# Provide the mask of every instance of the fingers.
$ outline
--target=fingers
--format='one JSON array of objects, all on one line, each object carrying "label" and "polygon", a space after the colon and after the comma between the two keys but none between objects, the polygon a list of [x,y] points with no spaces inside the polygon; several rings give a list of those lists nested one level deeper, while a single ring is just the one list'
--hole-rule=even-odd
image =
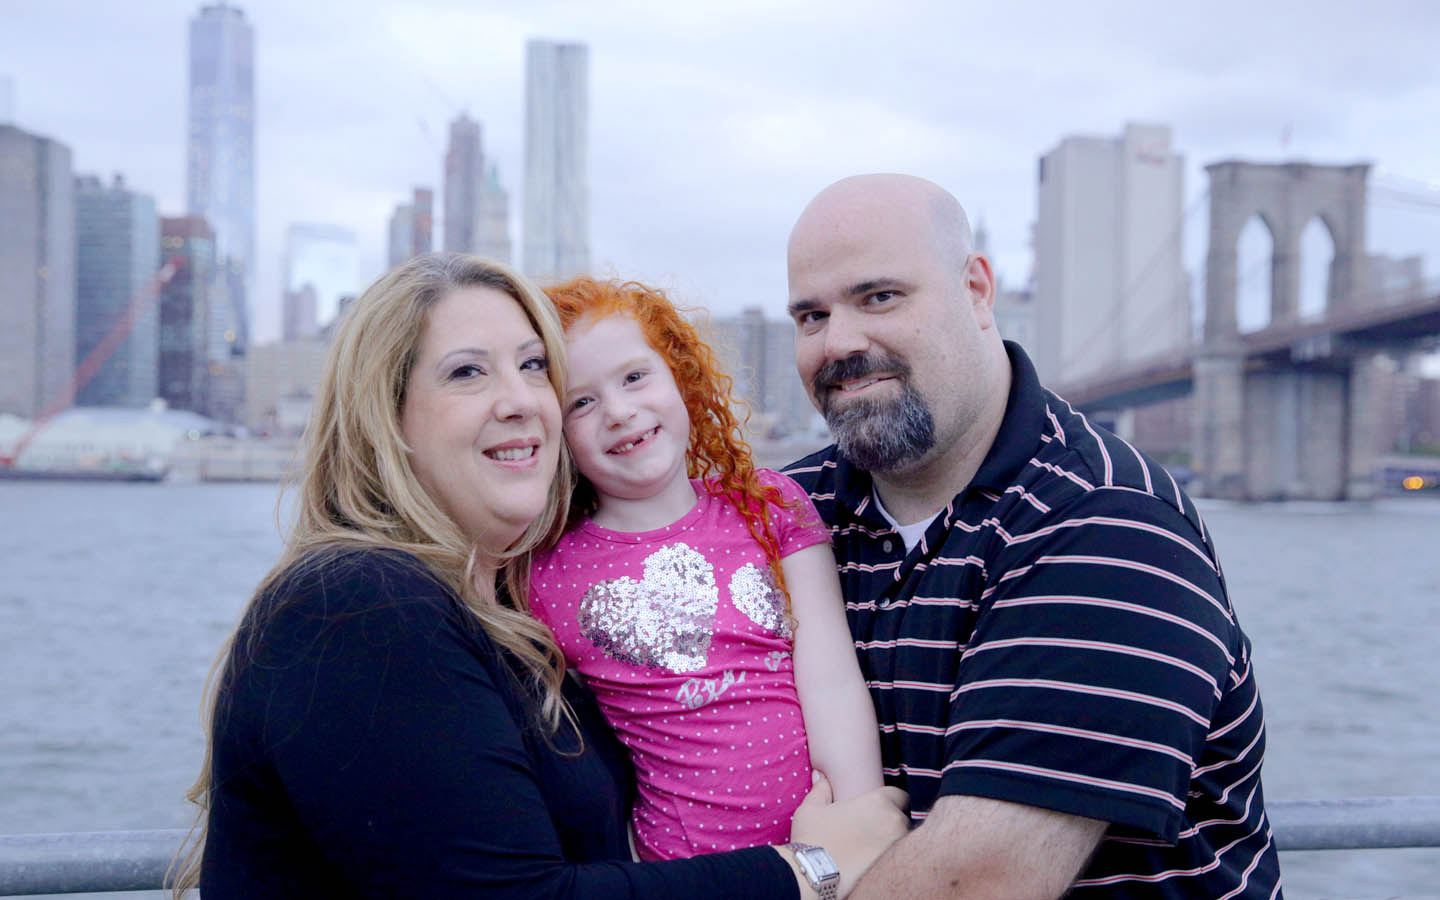
[{"label": "fingers", "polygon": [[823,773],[818,770],[812,770],[812,787],[800,804],[802,807],[814,805],[827,806],[833,803],[833,793],[830,783]]},{"label": "fingers", "polygon": [[891,786],[885,786],[880,789],[882,795],[886,801],[890,803],[902,812],[908,811],[909,801],[908,793],[899,788]]}]

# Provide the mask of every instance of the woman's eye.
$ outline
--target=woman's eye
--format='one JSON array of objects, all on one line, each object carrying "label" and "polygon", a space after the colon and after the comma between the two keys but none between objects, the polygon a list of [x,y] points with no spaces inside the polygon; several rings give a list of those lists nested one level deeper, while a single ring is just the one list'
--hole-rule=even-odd
[{"label": "woman's eye", "polygon": [[484,374],[484,371],[478,366],[471,364],[468,364],[455,367],[448,376],[450,380],[456,380],[469,378]]},{"label": "woman's eye", "polygon": [[543,356],[536,356],[525,360],[521,365],[521,369],[525,371],[539,371],[543,372],[548,370],[548,359]]}]

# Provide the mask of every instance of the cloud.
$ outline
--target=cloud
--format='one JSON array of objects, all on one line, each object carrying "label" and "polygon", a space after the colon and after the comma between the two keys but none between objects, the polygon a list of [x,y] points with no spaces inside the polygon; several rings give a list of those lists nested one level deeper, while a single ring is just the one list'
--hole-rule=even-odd
[{"label": "cloud", "polygon": [[[1428,111],[1440,108],[1440,27],[1426,1],[1375,0],[1362,9],[1332,0],[1295,7],[1225,0],[1182,6],[1106,0],[1085,4],[1043,2],[882,4],[877,0],[737,0],[659,6],[638,0],[601,4],[552,0],[390,2],[355,0],[343,6],[258,0],[243,4],[257,37],[260,312],[265,323],[275,323],[284,228],[292,221],[334,221],[358,232],[368,276],[379,273],[389,209],[419,183],[439,190],[448,122],[462,107],[483,122],[486,153],[499,164],[517,224],[522,203],[524,41],[540,35],[590,44],[592,247],[622,275],[654,276],[725,312],[784,296],[784,239],[799,208],[826,182],[857,171],[912,171],[952,188],[975,218],[984,217],[1006,281],[1019,282],[1027,274],[1037,158],[1072,132],[1115,136],[1129,119],[1170,123],[1188,164],[1187,196],[1203,192],[1203,164],[1227,155],[1274,160],[1293,153],[1328,162],[1373,159],[1400,175],[1440,179],[1432,154],[1440,129]],[[82,170],[119,171],[174,213],[183,205],[186,28],[199,3],[170,0],[114,5],[95,0],[54,0],[46,4],[12,4],[0,42],[0,71],[14,78],[22,124],[70,143]],[[1422,223],[1408,230],[1437,247],[1440,237]]]}]

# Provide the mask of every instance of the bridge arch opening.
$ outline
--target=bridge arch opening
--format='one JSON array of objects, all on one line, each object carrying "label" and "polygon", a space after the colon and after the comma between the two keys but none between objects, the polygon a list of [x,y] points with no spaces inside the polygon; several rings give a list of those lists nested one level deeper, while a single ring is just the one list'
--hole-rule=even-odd
[{"label": "bridge arch opening", "polygon": [[1236,249],[1235,295],[1236,301],[1236,325],[1241,334],[1256,331],[1269,325],[1272,317],[1272,303],[1274,255],[1274,240],[1272,231],[1262,215],[1257,213],[1249,218],[1239,233]]},{"label": "bridge arch opening", "polygon": [[1323,316],[1330,304],[1330,287],[1336,252],[1336,243],[1330,228],[1322,216],[1317,215],[1311,218],[1302,232],[1299,242],[1297,314],[1301,320],[1315,319]]}]

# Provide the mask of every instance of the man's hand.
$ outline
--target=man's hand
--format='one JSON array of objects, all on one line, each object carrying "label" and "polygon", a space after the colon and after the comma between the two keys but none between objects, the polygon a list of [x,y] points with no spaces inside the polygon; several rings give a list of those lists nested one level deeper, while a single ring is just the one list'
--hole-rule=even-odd
[{"label": "man's hand", "polygon": [[896,787],[880,787],[843,801],[834,802],[829,782],[817,769],[814,774],[814,785],[792,816],[791,840],[822,846],[836,862],[841,874],[839,897],[847,896],[867,870],[893,842],[908,831],[908,818],[904,811],[909,803],[906,793]]}]

